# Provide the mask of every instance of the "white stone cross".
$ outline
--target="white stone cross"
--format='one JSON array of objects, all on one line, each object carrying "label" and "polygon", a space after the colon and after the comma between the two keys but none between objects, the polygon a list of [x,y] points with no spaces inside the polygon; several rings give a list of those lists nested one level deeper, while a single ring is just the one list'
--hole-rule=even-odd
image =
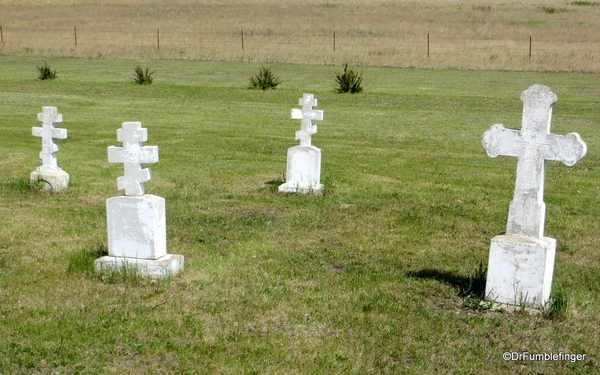
[{"label": "white stone cross", "polygon": [[550,133],[552,109],[553,104],[557,101],[557,97],[548,87],[540,85],[533,85],[521,94],[521,99],[524,104],[522,119],[522,126],[520,130],[506,128],[500,124],[493,125],[484,134],[482,143],[489,156],[494,158],[500,155],[518,157],[516,182],[513,200],[510,204],[506,234],[537,238],[542,238],[544,233],[545,207],[543,200],[543,195],[546,164],[546,160],[560,161],[568,166],[572,166],[586,154],[587,148],[578,133],[570,133],[566,135],[558,135]]},{"label": "white stone cross", "polygon": [[150,180],[151,176],[150,168],[142,169],[142,163],[155,163],[159,161],[158,152],[158,146],[142,146],[142,142],[148,141],[147,128],[141,128],[142,122],[124,122],[121,129],[117,129],[117,137],[118,141],[123,142],[123,146],[112,146],[108,147],[108,161],[111,163],[124,163],[124,176],[119,177],[117,180],[119,190],[125,189],[125,195],[130,196],[137,196],[145,194],[143,183]]},{"label": "white stone cross", "polygon": [[42,122],[42,127],[33,127],[32,132],[33,136],[40,137],[42,138],[42,150],[39,155],[43,165],[38,169],[43,170],[50,170],[54,171],[61,170],[57,164],[57,154],[60,150],[60,149],[56,142],[56,139],[67,139],[67,130],[63,128],[56,128],[56,123],[62,122],[62,114],[58,114],[57,107],[51,106],[42,106],[42,113],[38,113],[37,119]]},{"label": "white stone cross", "polygon": [[317,106],[317,100],[315,99],[313,94],[308,94],[304,93],[302,98],[299,99],[299,103],[302,107],[302,109],[292,109],[291,116],[292,119],[301,119],[301,129],[295,133],[295,139],[300,141],[300,146],[311,146],[311,136],[317,132],[317,126],[312,124],[312,120],[323,120],[323,110],[313,110],[312,106]]}]

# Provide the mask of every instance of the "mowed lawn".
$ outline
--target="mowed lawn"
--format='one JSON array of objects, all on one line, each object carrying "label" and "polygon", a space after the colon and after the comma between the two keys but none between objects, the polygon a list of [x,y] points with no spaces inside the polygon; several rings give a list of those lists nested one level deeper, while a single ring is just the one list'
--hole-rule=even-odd
[{"label": "mowed lawn", "polygon": [[[269,65],[283,83],[274,91],[247,90],[248,80],[262,64],[186,61],[66,59],[0,56],[0,374],[589,374],[599,372],[600,264],[598,241],[600,151],[600,75],[456,71],[350,67],[363,74],[363,94],[336,94],[335,74],[344,68],[331,66]],[[549,86],[556,95],[552,132],[562,134],[577,131],[588,145],[588,154],[573,167],[549,161],[546,176],[546,236],[558,239],[555,278],[569,304],[565,315],[558,317],[489,310],[463,293],[465,283],[486,263],[491,238],[504,231],[515,179],[516,157],[489,158],[481,144],[483,132],[496,122],[519,129],[522,112],[520,93],[535,83]],[[150,134],[147,144],[159,146],[160,161],[152,166],[152,180],[146,183],[146,192],[166,198],[169,253],[185,255],[185,271],[169,281],[154,282],[133,277],[98,277],[88,268],[106,249],[105,198],[121,195],[115,180],[124,173],[121,165],[108,163],[107,146],[118,145],[116,131],[124,121],[141,121]],[[283,195],[276,192],[285,175],[287,148],[299,144],[293,138],[301,123],[289,117],[303,93],[313,93],[325,114],[312,143],[323,151],[322,182],[327,186],[324,196]],[[68,190],[61,194],[43,193],[27,185],[28,174],[39,166],[40,139],[30,134],[42,106],[57,106],[70,138],[59,141],[58,164],[72,176]],[[503,360],[504,352],[586,354],[583,361]],[[153,85],[136,85],[132,80],[136,65],[155,71]],[[59,76],[53,81],[37,81],[37,67],[46,62]]]}]

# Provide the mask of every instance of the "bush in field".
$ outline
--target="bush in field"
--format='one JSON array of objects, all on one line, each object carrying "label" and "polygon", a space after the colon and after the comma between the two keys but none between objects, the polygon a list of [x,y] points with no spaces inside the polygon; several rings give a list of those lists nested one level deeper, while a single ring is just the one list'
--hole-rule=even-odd
[{"label": "bush in field", "polygon": [[144,70],[141,66],[137,66],[134,72],[134,82],[141,85],[151,84],[153,81],[153,79],[152,74],[156,71],[150,72],[148,68]]},{"label": "bush in field", "polygon": [[248,88],[251,89],[262,89],[260,90],[274,89],[281,83],[280,79],[274,75],[270,68],[262,67],[254,76],[250,78],[250,83]]},{"label": "bush in field", "polygon": [[38,80],[49,80],[54,79],[57,77],[56,70],[52,70],[50,66],[49,67],[45,61],[42,66],[38,67],[37,68],[39,72]]},{"label": "bush in field", "polygon": [[345,64],[343,74],[336,73],[336,81],[340,87],[336,88],[338,93],[360,93],[363,89],[361,85],[362,81],[362,73],[356,74],[352,69],[348,70],[348,64]]}]

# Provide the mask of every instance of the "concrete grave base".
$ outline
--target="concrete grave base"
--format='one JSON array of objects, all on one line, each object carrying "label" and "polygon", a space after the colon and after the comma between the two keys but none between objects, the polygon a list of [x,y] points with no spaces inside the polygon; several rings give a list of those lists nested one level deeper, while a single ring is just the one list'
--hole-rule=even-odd
[{"label": "concrete grave base", "polygon": [[144,259],[157,259],[167,255],[166,232],[165,198],[153,195],[148,194],[140,196],[122,196],[106,199],[108,232],[108,250],[110,256]]},{"label": "concrete grave base", "polygon": [[496,302],[481,301],[480,306],[484,309],[489,309],[490,311],[503,312],[513,312],[526,313],[533,316],[540,316],[544,313],[542,309],[534,308],[529,308],[521,306],[518,306],[510,304],[504,304]]},{"label": "concrete grave base", "polygon": [[43,186],[43,190],[54,192],[60,192],[64,191],[68,187],[69,181],[69,174],[62,169],[54,170],[43,170],[39,169],[30,173],[30,179],[32,182],[36,182],[40,180],[44,180],[45,182]]},{"label": "concrete grave base", "polygon": [[295,146],[288,149],[287,169],[286,178],[286,182],[278,187],[279,192],[292,193],[321,193],[324,185],[320,184],[321,162],[321,150],[314,146]]},{"label": "concrete grave base", "polygon": [[279,186],[278,191],[282,193],[289,193],[312,194],[322,194],[324,185],[320,184],[308,186],[293,185],[288,183],[286,183]]},{"label": "concrete grave base", "polygon": [[556,247],[556,239],[545,237],[540,239],[513,235],[498,235],[491,240],[486,286],[486,300],[505,304],[539,309],[544,307],[549,300],[551,291]]},{"label": "concrete grave base", "polygon": [[157,259],[143,259],[122,257],[104,256],[94,261],[95,271],[100,273],[113,271],[122,272],[125,270],[130,270],[140,276],[158,279],[166,279],[175,275],[184,269],[184,255],[168,254]]}]

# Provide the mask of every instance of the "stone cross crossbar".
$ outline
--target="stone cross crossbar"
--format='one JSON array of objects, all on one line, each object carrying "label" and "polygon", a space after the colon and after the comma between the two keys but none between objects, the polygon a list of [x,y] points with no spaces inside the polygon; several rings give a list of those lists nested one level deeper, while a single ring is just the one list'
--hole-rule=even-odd
[{"label": "stone cross crossbar", "polygon": [[518,157],[516,182],[513,200],[510,205],[506,234],[538,238],[542,238],[544,234],[545,206],[543,199],[543,195],[546,160],[560,161],[568,166],[572,166],[586,154],[587,148],[578,133],[570,133],[566,135],[558,135],[550,133],[552,108],[557,99],[556,95],[550,91],[548,87],[540,85],[534,85],[522,93],[521,98],[524,104],[522,119],[522,126],[520,130],[506,128],[500,124],[493,125],[484,134],[482,143],[489,156],[494,158],[500,155]]},{"label": "stone cross crossbar", "polygon": [[317,126],[312,124],[312,120],[323,120],[323,110],[315,110],[311,107],[317,106],[317,100],[315,99],[313,94],[303,94],[303,97],[299,99],[299,103],[302,107],[302,109],[292,109],[291,116],[292,119],[301,119],[301,129],[295,133],[295,139],[300,141],[300,146],[311,146],[311,136],[317,132]]},{"label": "stone cross crossbar", "polygon": [[42,137],[42,150],[39,155],[42,162],[41,170],[61,170],[57,164],[57,154],[60,150],[60,149],[56,142],[56,139],[67,139],[67,130],[63,128],[57,128],[56,123],[62,122],[62,114],[57,113],[57,107],[51,106],[42,106],[42,112],[37,115],[38,121],[42,122],[42,127],[32,127],[32,135],[38,137]]},{"label": "stone cross crossbar", "polygon": [[117,130],[117,140],[123,143],[123,146],[112,146],[108,147],[108,161],[111,163],[123,163],[125,174],[117,179],[118,189],[121,190],[125,189],[125,195],[130,196],[137,196],[145,194],[143,183],[150,180],[151,176],[151,172],[150,168],[146,168],[142,169],[142,163],[155,163],[159,161],[158,150],[158,146],[142,146],[143,142],[147,141],[148,137],[146,128],[141,127],[141,122],[124,122],[121,129]]}]

